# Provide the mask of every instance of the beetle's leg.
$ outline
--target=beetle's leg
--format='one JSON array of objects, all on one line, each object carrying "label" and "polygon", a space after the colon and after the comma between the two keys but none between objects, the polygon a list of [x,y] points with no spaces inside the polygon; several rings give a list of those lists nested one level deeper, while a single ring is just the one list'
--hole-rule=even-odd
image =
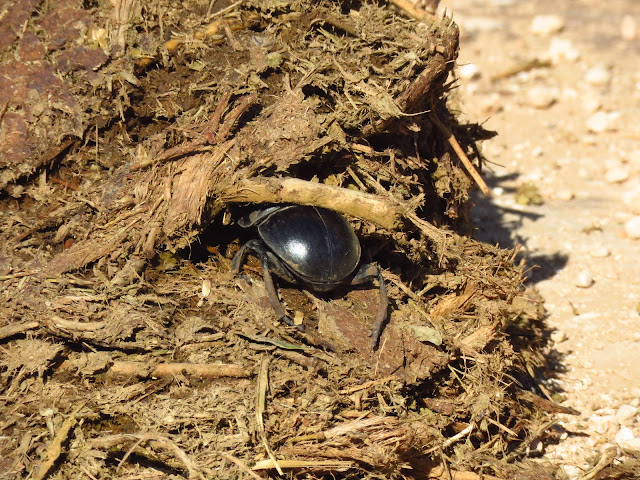
[{"label": "beetle's leg", "polygon": [[388,307],[388,299],[386,287],[382,274],[382,272],[378,266],[371,264],[366,264],[360,266],[356,274],[351,281],[352,285],[362,284],[373,280],[377,278],[379,283],[380,295],[380,299],[378,309],[372,326],[370,335],[372,339],[371,345],[373,350],[377,348],[380,337],[387,319]]},{"label": "beetle's leg", "polygon": [[[293,321],[287,314],[278,297],[270,271],[275,265],[276,274],[283,270],[278,261],[273,255],[270,255],[263,243],[259,240],[254,240],[249,241],[243,245],[233,258],[232,263],[232,270],[237,274],[249,251],[255,253],[262,263],[263,279],[270,303],[276,314],[279,320],[291,326],[295,326]],[[303,329],[302,325],[297,328]]]}]

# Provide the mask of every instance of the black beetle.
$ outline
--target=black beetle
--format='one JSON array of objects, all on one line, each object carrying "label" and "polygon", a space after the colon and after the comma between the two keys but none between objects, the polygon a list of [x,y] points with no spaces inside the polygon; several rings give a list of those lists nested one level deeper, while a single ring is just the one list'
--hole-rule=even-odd
[{"label": "black beetle", "polygon": [[237,221],[242,228],[255,227],[261,239],[250,240],[241,247],[232,260],[232,270],[238,274],[248,252],[253,252],[262,262],[264,282],[270,302],[280,320],[293,326],[277,296],[270,272],[287,281],[320,292],[328,292],[345,285],[358,285],[377,278],[380,286],[380,302],[374,323],[371,330],[372,348],[376,347],[387,316],[388,302],[386,288],[380,268],[372,264],[359,265],[361,253],[360,243],[352,227],[343,216],[334,211],[313,206],[287,205],[257,210]]}]

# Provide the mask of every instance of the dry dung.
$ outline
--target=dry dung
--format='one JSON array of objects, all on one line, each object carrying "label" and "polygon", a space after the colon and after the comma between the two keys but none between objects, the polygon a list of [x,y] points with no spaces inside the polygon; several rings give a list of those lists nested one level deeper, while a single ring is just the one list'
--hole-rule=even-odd
[{"label": "dry dung", "polygon": [[[494,135],[477,125],[460,123],[446,102],[454,83],[459,30],[450,17],[434,18],[402,2],[270,0],[260,1],[70,0],[51,2],[9,1],[0,30],[0,205],[0,385],[0,474],[8,478],[262,478],[281,475],[291,478],[550,478],[545,464],[532,462],[531,443],[545,437],[556,413],[567,409],[540,395],[535,379],[544,363],[543,309],[537,293],[524,287],[525,266],[515,261],[516,254],[471,239],[470,199],[483,159],[477,143]],[[231,272],[231,257],[255,232],[237,227],[237,219],[256,204],[314,204],[346,215],[362,241],[363,259],[381,266],[390,299],[390,318],[374,351],[368,333],[378,305],[378,287],[366,285],[319,294],[279,281],[278,290],[291,316],[305,323],[305,331],[279,323],[268,301],[259,263],[252,257],[238,277]]]}]

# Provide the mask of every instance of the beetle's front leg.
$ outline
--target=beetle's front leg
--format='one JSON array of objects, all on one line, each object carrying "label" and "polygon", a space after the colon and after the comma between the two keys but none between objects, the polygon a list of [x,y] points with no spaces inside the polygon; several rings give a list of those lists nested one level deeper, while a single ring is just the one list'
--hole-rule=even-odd
[{"label": "beetle's front leg", "polygon": [[371,347],[374,351],[376,349],[387,318],[388,310],[388,299],[386,287],[381,269],[377,266],[372,264],[366,264],[360,266],[356,274],[351,281],[352,285],[362,284],[373,280],[377,278],[379,283],[380,300],[377,312],[372,326],[370,335],[372,339]]},{"label": "beetle's front leg", "polygon": [[[250,240],[241,247],[232,260],[232,270],[238,274],[247,254],[251,251],[262,261],[263,278],[269,301],[279,320],[291,326],[295,326],[294,322],[287,314],[278,297],[270,270],[270,266],[274,260],[270,257],[269,253],[263,243],[258,240]],[[298,326],[299,329],[303,330],[303,326]]]}]

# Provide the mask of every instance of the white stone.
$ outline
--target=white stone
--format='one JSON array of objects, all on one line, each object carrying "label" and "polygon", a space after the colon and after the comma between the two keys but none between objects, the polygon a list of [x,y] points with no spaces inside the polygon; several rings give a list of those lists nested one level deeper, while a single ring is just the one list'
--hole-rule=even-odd
[{"label": "white stone", "polygon": [[636,438],[633,432],[630,428],[626,427],[622,427],[615,436],[615,439],[616,443],[621,444],[625,444],[630,441],[632,441]]},{"label": "white stone", "polygon": [[538,439],[534,439],[529,445],[527,448],[527,455],[532,456],[539,456],[543,454],[544,452],[544,444]]},{"label": "white stone", "polygon": [[631,189],[623,194],[623,201],[630,209],[633,214],[640,214],[640,185]]},{"label": "white stone", "polygon": [[457,72],[460,79],[467,80],[472,80],[480,78],[480,68],[476,64],[470,63],[458,66]]},{"label": "white stone", "polygon": [[583,476],[584,474],[583,470],[578,467],[574,465],[569,464],[565,464],[561,466],[569,480],[573,480]]},{"label": "white stone", "polygon": [[550,334],[550,338],[555,344],[559,344],[567,340],[568,338],[566,333],[562,331],[556,330]]},{"label": "white stone", "polygon": [[604,258],[608,257],[611,253],[611,251],[605,246],[601,245],[594,248],[590,251],[590,255],[593,257],[598,258]]},{"label": "white stone", "polygon": [[617,167],[613,167],[608,169],[605,174],[605,180],[609,183],[613,184],[617,183],[621,183],[625,181],[629,178],[629,169],[623,166],[619,166]]},{"label": "white stone", "polygon": [[631,405],[627,404],[622,404],[618,409],[616,413],[616,419],[618,423],[622,424],[627,421],[630,420],[636,416],[638,412],[637,408]]},{"label": "white stone", "polygon": [[592,89],[589,89],[582,93],[579,100],[582,108],[586,113],[593,113],[599,110],[603,106],[603,102],[602,95]]},{"label": "white stone", "polygon": [[548,57],[556,64],[566,61],[573,62],[577,61],[581,55],[580,51],[576,48],[570,40],[556,37],[551,40],[551,43],[547,53]]},{"label": "white stone", "polygon": [[590,271],[585,269],[578,273],[577,277],[576,275],[575,285],[580,288],[587,288],[591,287],[594,283],[594,278]]},{"label": "white stone", "polygon": [[536,108],[543,109],[547,108],[554,104],[557,101],[559,93],[557,88],[545,86],[533,86],[527,93],[527,98],[528,104]]},{"label": "white stone", "polygon": [[588,83],[595,86],[604,86],[609,84],[611,80],[612,76],[611,71],[604,66],[600,65],[591,68],[585,73],[584,80]]},{"label": "white stone", "polygon": [[533,18],[530,28],[531,32],[538,35],[547,37],[562,30],[565,25],[565,21],[561,16],[553,14],[549,14],[545,15],[538,15]]},{"label": "white stone", "polygon": [[613,415],[606,415],[602,416],[598,415],[593,415],[588,419],[588,423],[591,429],[595,432],[599,434],[604,434],[617,427],[617,421]]},{"label": "white stone", "polygon": [[569,201],[574,199],[576,194],[572,191],[567,189],[562,189],[557,191],[556,191],[553,196],[556,199],[562,201]]},{"label": "white stone", "polygon": [[640,239],[640,216],[634,216],[626,222],[624,227],[626,235],[630,238],[635,239]]},{"label": "white stone", "polygon": [[623,17],[620,28],[621,37],[627,41],[631,41],[635,39],[637,35],[637,25],[635,20],[632,16],[627,14]]},{"label": "white stone", "polygon": [[608,131],[612,131],[616,130],[614,123],[617,118],[618,118],[619,114],[618,112],[596,112],[588,118],[587,123],[587,127],[589,131],[596,133],[600,133]]}]

